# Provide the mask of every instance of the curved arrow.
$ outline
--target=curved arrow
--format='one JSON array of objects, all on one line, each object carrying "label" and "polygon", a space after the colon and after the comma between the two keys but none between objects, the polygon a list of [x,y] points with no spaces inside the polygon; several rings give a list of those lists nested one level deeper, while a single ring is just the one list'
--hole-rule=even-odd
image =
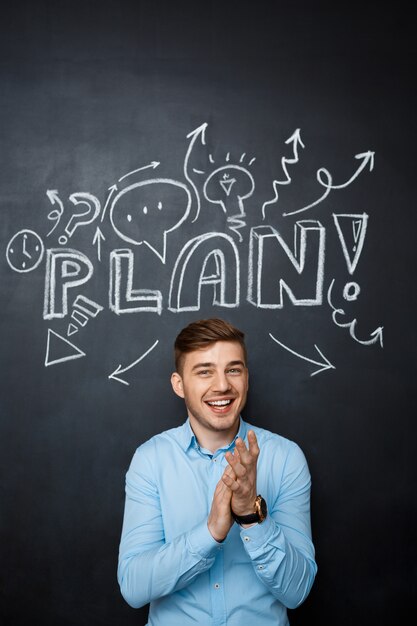
[{"label": "curved arrow", "polygon": [[275,338],[270,332],[269,335],[273,341],[274,341],[283,348],[294,355],[315,365],[319,366],[319,369],[310,374],[311,377],[323,371],[330,369],[336,369],[334,365],[327,359],[316,345],[314,345],[315,348],[324,361],[317,361],[309,358],[300,354],[286,346]]},{"label": "curved arrow", "polygon": [[47,217],[50,220],[56,220],[56,222],[52,229],[46,235],[48,238],[58,225],[60,221],[62,215],[64,211],[64,207],[63,203],[58,194],[58,190],[47,190],[46,193],[52,205],[58,204],[59,209],[55,209],[50,212]]},{"label": "curved arrow", "polygon": [[360,340],[356,335],[355,330],[357,323],[357,319],[355,318],[348,322],[337,322],[337,314],[345,315],[344,309],[334,307],[331,300],[331,294],[335,280],[333,279],[329,287],[327,295],[328,303],[333,310],[332,315],[333,322],[339,327],[344,328],[349,328],[350,335],[354,340],[362,345],[369,346],[379,342],[382,349],[383,347],[383,326],[376,328],[370,335],[371,339],[365,340]]},{"label": "curved arrow", "polygon": [[107,197],[102,213],[101,220],[102,223],[104,220],[104,219],[108,205],[109,205],[110,199],[115,191],[117,191],[118,188],[116,184],[115,184],[108,188],[109,193],[110,192]]},{"label": "curved arrow", "polygon": [[187,181],[189,182],[193,189],[196,197],[197,205],[197,209],[196,214],[192,222],[193,223],[196,221],[199,215],[201,203],[199,194],[197,188],[188,173],[188,164],[191,153],[198,138],[200,138],[202,145],[205,145],[205,132],[208,125],[207,123],[203,123],[203,124],[188,134],[186,137],[191,139],[188,148],[184,161],[184,175]]},{"label": "curved arrow", "polygon": [[[325,168],[320,168],[317,172],[316,176],[318,181],[326,190],[316,201],[300,209],[291,212],[283,213],[284,217],[300,213],[305,211],[315,206],[323,201],[329,194],[331,190],[345,188],[351,184],[369,163],[369,171],[372,171],[374,166],[374,158],[375,152],[371,151],[366,152],[355,155],[355,159],[362,159],[362,162],[352,176],[344,183],[337,185],[333,185],[332,177],[329,171]],[[327,182],[322,179],[323,173],[327,177]]]},{"label": "curved arrow", "polygon": [[135,173],[151,168],[156,169],[160,164],[160,162],[154,161],[152,161],[152,162],[146,165],[127,173],[118,179],[118,182],[120,182],[125,178]]},{"label": "curved arrow", "polygon": [[121,383],[126,385],[130,385],[130,383],[126,381],[122,378],[118,377],[118,374],[122,374],[132,368],[145,358],[157,345],[160,342],[157,339],[152,346],[143,354],[139,358],[129,365],[123,368],[120,363],[113,373],[108,376],[108,378],[116,380]]}]

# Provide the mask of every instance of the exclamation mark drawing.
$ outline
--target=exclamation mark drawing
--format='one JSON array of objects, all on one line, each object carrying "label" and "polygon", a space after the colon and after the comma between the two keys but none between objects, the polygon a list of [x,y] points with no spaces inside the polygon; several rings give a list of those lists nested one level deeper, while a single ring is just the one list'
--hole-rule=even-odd
[{"label": "exclamation mark drawing", "polygon": [[333,214],[334,221],[339,237],[349,273],[353,274],[355,270],[363,249],[367,227],[368,215],[365,213],[361,214]]}]

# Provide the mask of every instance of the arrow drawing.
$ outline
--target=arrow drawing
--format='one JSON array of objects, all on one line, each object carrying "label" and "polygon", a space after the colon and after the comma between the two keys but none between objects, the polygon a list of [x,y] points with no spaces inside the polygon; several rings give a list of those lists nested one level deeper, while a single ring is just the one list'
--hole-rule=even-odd
[{"label": "arrow drawing", "polygon": [[337,326],[343,328],[349,328],[350,337],[362,345],[369,346],[379,342],[382,349],[383,347],[383,326],[376,328],[370,335],[371,338],[367,340],[360,340],[356,335],[355,329],[357,324],[357,319],[355,318],[348,322],[338,322],[336,318],[338,314],[342,315],[346,315],[344,309],[334,307],[331,300],[331,294],[335,280],[334,278],[329,287],[327,295],[328,303],[333,310],[332,315],[332,319]]},{"label": "arrow drawing", "polygon": [[97,253],[98,261],[101,262],[101,242],[106,240],[99,226],[98,225],[93,239],[93,247],[96,243],[97,245]]},{"label": "arrow drawing", "polygon": [[300,354],[286,346],[278,340],[269,332],[269,335],[273,341],[274,341],[283,348],[288,351],[294,355],[315,365],[319,366],[319,369],[310,374],[311,377],[323,371],[330,369],[336,369],[324,355],[316,345],[314,345],[315,348],[321,357],[322,357],[323,361],[317,361],[304,356]]},{"label": "arrow drawing", "polygon": [[305,147],[301,139],[300,133],[300,129],[296,129],[292,135],[285,142],[286,144],[293,143],[293,158],[282,157],[281,162],[282,168],[285,174],[286,179],[281,181],[275,180],[273,182],[273,187],[275,195],[273,199],[268,201],[263,204],[262,209],[262,214],[264,220],[265,218],[265,208],[269,205],[276,203],[278,200],[279,193],[278,192],[278,185],[287,185],[291,183],[291,178],[288,172],[287,164],[295,164],[299,162],[298,153],[298,146]]},{"label": "arrow drawing", "polygon": [[[321,186],[325,187],[325,192],[314,202],[300,209],[291,212],[283,213],[284,217],[289,216],[303,212],[321,203],[329,194],[331,190],[346,188],[348,186],[355,180],[369,163],[369,171],[372,171],[374,166],[374,158],[375,152],[371,151],[355,155],[355,159],[361,159],[362,161],[360,165],[351,177],[344,183],[337,185],[333,185],[332,177],[329,171],[325,168],[320,168],[317,172],[316,177]],[[327,180],[322,179],[323,174]]]},{"label": "arrow drawing", "polygon": [[57,204],[59,208],[53,210],[48,214],[47,219],[52,221],[55,220],[56,222],[52,229],[48,232],[46,236],[49,237],[51,233],[55,230],[59,223],[62,215],[64,211],[64,207],[63,203],[59,197],[58,190],[47,190],[46,193],[52,205]]},{"label": "arrow drawing", "polygon": [[120,182],[127,177],[133,174],[147,169],[150,168],[156,169],[160,164],[160,162],[156,161],[152,161],[152,162],[146,165],[132,171],[124,175],[118,179],[118,182]]},{"label": "arrow drawing", "polygon": [[118,188],[116,184],[115,184],[108,188],[108,190],[110,193],[108,195],[103,209],[101,219],[101,223],[102,221],[103,223],[106,212],[108,206],[111,198],[115,191],[117,191]]},{"label": "arrow drawing", "polygon": [[152,346],[143,354],[136,360],[131,364],[123,368],[120,363],[113,373],[108,376],[108,378],[116,380],[121,383],[126,385],[130,385],[130,383],[123,379],[118,376],[118,374],[122,374],[132,368],[145,358],[157,345],[160,342],[157,339]]},{"label": "arrow drawing", "polygon": [[203,123],[203,124],[187,135],[187,140],[189,137],[190,141],[188,148],[184,161],[184,175],[187,181],[189,182],[193,189],[196,197],[197,205],[197,209],[196,214],[192,222],[193,223],[196,221],[199,215],[201,202],[200,201],[200,197],[197,188],[189,175],[188,170],[188,164],[191,153],[198,138],[201,140],[202,145],[205,145],[205,131],[208,125],[207,123]]}]

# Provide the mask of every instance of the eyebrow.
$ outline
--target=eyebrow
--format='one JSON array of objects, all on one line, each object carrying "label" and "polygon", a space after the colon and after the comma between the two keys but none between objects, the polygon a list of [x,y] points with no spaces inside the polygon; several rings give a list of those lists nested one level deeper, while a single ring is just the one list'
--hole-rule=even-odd
[{"label": "eyebrow", "polygon": [[[215,367],[215,364],[211,362],[207,362],[203,363],[199,363],[193,366],[191,371],[204,367],[207,368],[211,367]],[[239,365],[246,367],[243,361],[239,360],[235,360],[230,362],[225,366],[228,367]]]}]

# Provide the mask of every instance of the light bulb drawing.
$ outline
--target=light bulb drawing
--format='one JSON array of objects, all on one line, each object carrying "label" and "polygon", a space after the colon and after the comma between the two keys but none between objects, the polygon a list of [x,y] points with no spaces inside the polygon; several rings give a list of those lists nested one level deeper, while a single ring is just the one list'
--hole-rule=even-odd
[{"label": "light bulb drawing", "polygon": [[240,165],[228,164],[218,168],[211,173],[205,181],[203,189],[204,197],[211,203],[219,204],[224,212],[227,216],[228,227],[239,236],[239,241],[243,240],[240,229],[246,226],[244,200],[247,200],[253,194],[255,187],[255,182],[251,173],[244,167]]}]

